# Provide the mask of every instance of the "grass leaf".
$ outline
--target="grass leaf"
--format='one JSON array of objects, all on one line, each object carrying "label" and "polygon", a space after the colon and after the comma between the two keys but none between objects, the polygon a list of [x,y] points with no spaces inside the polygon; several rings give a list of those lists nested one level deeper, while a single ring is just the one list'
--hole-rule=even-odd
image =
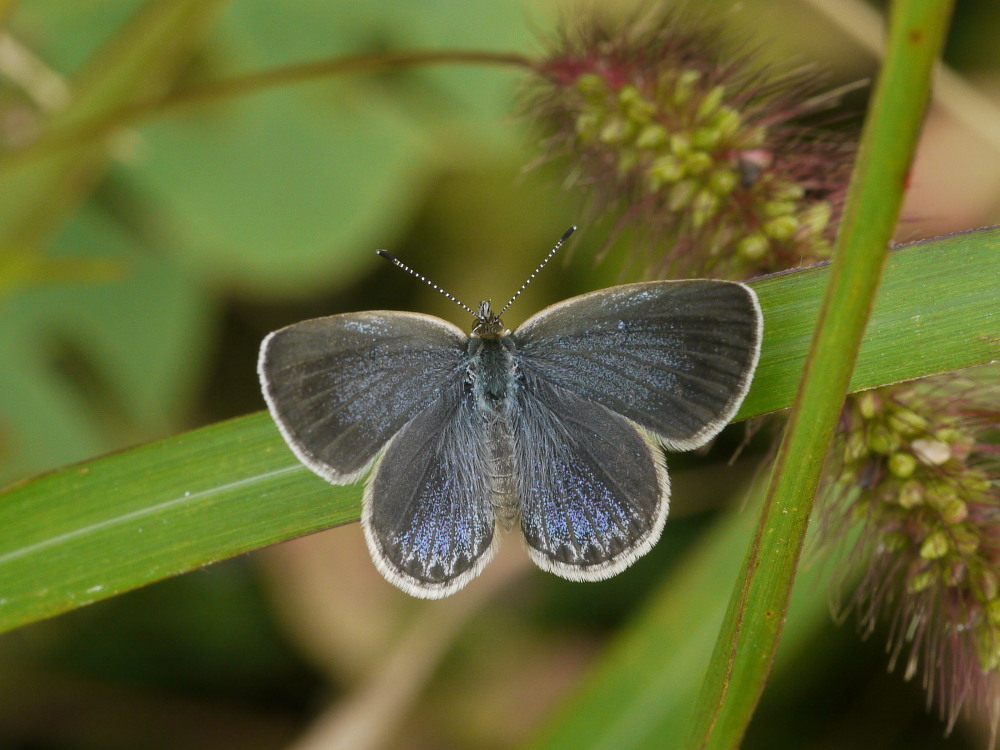
[{"label": "grass leaf", "polygon": [[[0,630],[6,630],[269,544],[358,519],[361,485],[334,488],[298,465],[266,413],[258,413],[49,473],[0,492]],[[1000,274],[1000,227],[917,243],[894,252],[856,370],[855,387],[864,388],[992,361],[998,358],[1000,291],[992,281]],[[755,282],[765,314],[766,335],[758,374],[740,415],[744,418],[789,406],[802,365],[828,267],[814,267]]]}]

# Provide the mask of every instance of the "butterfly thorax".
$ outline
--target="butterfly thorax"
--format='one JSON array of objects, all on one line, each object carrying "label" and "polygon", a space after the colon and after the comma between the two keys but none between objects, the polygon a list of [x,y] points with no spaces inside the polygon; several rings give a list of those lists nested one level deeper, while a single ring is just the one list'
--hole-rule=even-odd
[{"label": "butterfly thorax", "polygon": [[487,411],[495,407],[486,401],[501,402],[507,399],[509,387],[513,381],[515,370],[514,355],[514,344],[500,317],[492,312],[489,300],[480,303],[476,317],[476,321],[468,344],[469,362],[469,378],[479,407]]},{"label": "butterfly thorax", "polygon": [[469,357],[468,373],[469,380],[479,408],[486,411],[496,408],[508,398],[515,373],[514,348],[513,341],[509,335],[501,338],[482,339],[471,336],[468,347]]}]

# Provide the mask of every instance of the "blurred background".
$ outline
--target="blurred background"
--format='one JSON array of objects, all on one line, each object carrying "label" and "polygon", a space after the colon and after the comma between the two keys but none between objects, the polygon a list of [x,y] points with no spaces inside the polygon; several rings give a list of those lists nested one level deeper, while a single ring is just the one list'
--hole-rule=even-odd
[{"label": "blurred background", "polygon": [[[255,371],[258,342],[271,330],[306,318],[361,309],[404,309],[436,314],[467,328],[464,312],[373,254],[384,247],[467,303],[510,296],[569,224],[581,222],[582,201],[561,186],[565,165],[538,165],[538,136],[514,106],[523,71],[497,65],[451,65],[345,75],[165,112],[114,134],[112,157],[53,200],[0,261],[0,483],[263,408]],[[576,585],[531,569],[514,538],[481,579],[445,603],[415,601],[385,583],[370,563],[358,526],[352,525],[276,546],[0,636],[0,750],[95,748],[508,748],[528,742],[581,682],[596,658],[725,509],[739,505],[769,445],[767,429],[755,435],[732,468],[719,472],[746,437],[738,425],[702,454],[671,457],[673,516],[658,547],[626,573],[604,584]],[[569,0],[332,3],[231,0],[206,13],[161,84],[169,90],[335,55],[422,49],[473,49],[536,55],[560,19],[583,11]],[[779,663],[745,743],[745,747],[983,748],[989,733],[981,717],[964,718],[948,739],[918,683],[887,672],[883,633],[863,640],[850,620],[838,628],[826,615],[810,620],[791,658]],[[1000,4],[958,1],[946,57],[954,76],[943,80],[926,128],[899,237],[906,240],[1000,222]],[[0,149],[9,151],[31,141],[44,117],[58,112],[147,6],[139,0],[27,0],[0,4]],[[878,4],[749,0],[714,4],[739,36],[753,38],[777,65],[815,65],[830,88],[874,76]],[[511,327],[552,301],[622,281],[623,258],[594,259],[605,243],[599,227],[582,227],[563,261],[539,276],[507,317]],[[843,127],[857,127],[868,90],[845,97]],[[714,637],[716,623],[689,622]],[[731,578],[717,582],[725,597]]]}]

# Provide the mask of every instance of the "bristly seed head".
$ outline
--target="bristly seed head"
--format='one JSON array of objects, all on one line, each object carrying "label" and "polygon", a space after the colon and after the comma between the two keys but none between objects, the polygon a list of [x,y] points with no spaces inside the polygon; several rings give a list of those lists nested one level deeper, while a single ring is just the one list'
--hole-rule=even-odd
[{"label": "bristly seed head", "polygon": [[906,651],[906,677],[921,669],[929,700],[937,700],[951,728],[964,704],[979,705],[992,719],[995,734],[1000,718],[1000,446],[996,443],[1000,416],[1000,386],[950,374],[860,394],[849,398],[842,414],[838,445],[829,463],[828,480],[819,505],[821,533],[827,543],[842,544],[851,525],[860,521],[863,530],[852,551],[869,568],[845,605],[856,610],[867,631],[883,616],[888,620],[893,663]]},{"label": "bristly seed head", "polygon": [[720,30],[685,18],[675,11],[659,9],[620,23],[596,16],[583,20],[550,45],[525,96],[524,112],[545,125],[548,157],[566,157],[570,164],[570,183],[588,193],[594,214],[614,217],[617,233],[629,232],[634,240],[651,247],[652,272],[667,270],[709,270],[736,277],[785,268],[828,256],[854,150],[843,137],[825,133],[822,137],[791,121],[828,105],[828,100],[805,97],[808,81],[803,74],[779,76],[752,64],[748,53],[732,54],[720,46]]}]

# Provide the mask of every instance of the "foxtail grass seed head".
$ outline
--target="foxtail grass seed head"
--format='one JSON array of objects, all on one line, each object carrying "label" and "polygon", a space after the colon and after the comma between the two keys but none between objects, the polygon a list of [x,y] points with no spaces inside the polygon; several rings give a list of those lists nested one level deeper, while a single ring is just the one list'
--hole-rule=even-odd
[{"label": "foxtail grass seed head", "polygon": [[820,529],[826,542],[843,543],[855,522],[861,526],[851,553],[868,564],[859,585],[846,599],[846,606],[856,610],[865,628],[871,630],[879,620],[889,623],[891,661],[904,660],[906,677],[921,671],[929,702],[936,701],[951,728],[963,706],[977,706],[991,718],[995,732],[1000,719],[1000,445],[1000,385],[950,374],[850,396],[843,411],[837,445],[829,463],[828,481],[820,503]]},{"label": "foxtail grass seed head", "polygon": [[650,272],[693,272],[740,277],[777,270],[828,257],[854,150],[842,136],[812,131],[794,121],[829,104],[829,98],[807,96],[815,87],[806,75],[778,75],[753,62],[750,50],[727,50],[722,29],[684,17],[683,12],[657,7],[619,22],[591,14],[550,43],[525,94],[523,111],[546,130],[545,157],[563,157],[570,167],[569,183],[589,195],[592,211],[615,222],[614,236],[627,233],[636,245],[647,247]]}]

